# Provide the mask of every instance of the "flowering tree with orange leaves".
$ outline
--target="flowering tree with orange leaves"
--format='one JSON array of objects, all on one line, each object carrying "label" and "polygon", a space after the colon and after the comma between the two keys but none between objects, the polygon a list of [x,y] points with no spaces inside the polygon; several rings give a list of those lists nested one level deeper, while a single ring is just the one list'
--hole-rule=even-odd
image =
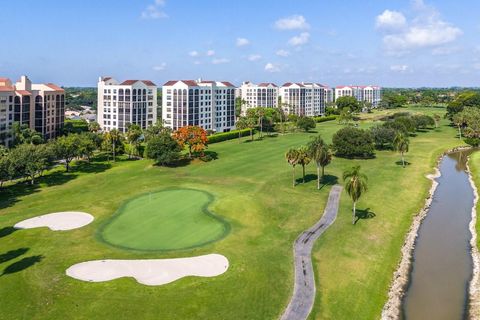
[{"label": "flowering tree with orange leaves", "polygon": [[178,142],[181,147],[188,146],[189,153],[189,157],[192,158],[193,153],[202,153],[207,147],[207,132],[203,128],[196,126],[185,126],[175,131],[173,135],[174,139]]}]

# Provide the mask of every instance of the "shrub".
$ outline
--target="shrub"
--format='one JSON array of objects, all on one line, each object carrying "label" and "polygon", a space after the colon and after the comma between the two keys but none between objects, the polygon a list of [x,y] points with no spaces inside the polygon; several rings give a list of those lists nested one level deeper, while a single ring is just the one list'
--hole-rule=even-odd
[{"label": "shrub", "polygon": [[372,135],[370,131],[366,130],[359,129],[354,127],[348,126],[336,132],[333,137],[332,142],[332,147],[335,152],[337,156],[349,158],[359,157],[364,158],[369,158],[374,156],[374,143]]},{"label": "shrub", "polygon": [[330,121],[336,120],[337,116],[335,115],[330,115],[326,116],[318,117],[313,117],[313,118],[316,123],[320,123]]},{"label": "shrub", "polygon": [[479,147],[480,145],[480,138],[466,138],[465,137],[464,142],[473,147]]},{"label": "shrub", "polygon": [[376,149],[381,149],[392,148],[394,139],[397,134],[398,131],[394,128],[388,126],[382,125],[378,125],[374,127],[370,128]]},{"label": "shrub", "polygon": [[315,121],[311,117],[301,116],[303,117],[299,117],[296,122],[296,126],[300,129],[304,130],[306,132],[316,127]]},{"label": "shrub", "polygon": [[250,129],[246,128],[248,129],[235,130],[227,132],[219,133],[208,136],[208,143],[211,144],[234,139],[239,137],[239,134],[241,137],[250,135]]}]

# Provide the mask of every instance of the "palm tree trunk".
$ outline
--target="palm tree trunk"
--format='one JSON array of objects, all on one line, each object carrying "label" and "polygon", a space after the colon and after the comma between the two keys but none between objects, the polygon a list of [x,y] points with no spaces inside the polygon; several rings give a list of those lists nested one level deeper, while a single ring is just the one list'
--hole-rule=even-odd
[{"label": "palm tree trunk", "polygon": [[323,179],[324,175],[324,168],[326,167],[322,166],[322,174],[321,176]]},{"label": "palm tree trunk", "polygon": [[295,186],[295,166],[293,166],[293,177],[292,182],[294,188]]},{"label": "palm tree trunk", "polygon": [[303,183],[305,183],[305,166],[306,165],[302,164],[303,179]]},{"label": "palm tree trunk", "polygon": [[405,162],[404,158],[404,154],[402,151],[402,163],[404,169],[405,167]]},{"label": "palm tree trunk", "polygon": [[320,190],[320,169],[318,165],[317,168],[317,189]]},{"label": "palm tree trunk", "polygon": [[462,138],[461,127],[459,124],[458,128],[459,132],[459,138],[461,141]]},{"label": "palm tree trunk", "polygon": [[253,141],[253,130],[251,127],[250,130],[251,141]]},{"label": "palm tree trunk", "polygon": [[113,143],[113,162],[115,162],[116,154],[115,155],[116,144],[114,140]]},{"label": "palm tree trunk", "polygon": [[354,200],[353,205],[353,211],[352,220],[352,224],[355,225],[356,211],[356,203]]}]

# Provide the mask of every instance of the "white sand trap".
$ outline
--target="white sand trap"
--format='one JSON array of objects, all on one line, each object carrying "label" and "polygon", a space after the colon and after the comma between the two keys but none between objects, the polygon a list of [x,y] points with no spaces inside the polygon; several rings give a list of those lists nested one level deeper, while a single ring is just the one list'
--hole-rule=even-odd
[{"label": "white sand trap", "polygon": [[64,230],[70,230],[82,227],[90,223],[94,220],[93,216],[87,213],[79,212],[58,212],[39,216],[25,220],[15,224],[14,228],[19,229],[28,229],[42,227],[47,227],[53,231]]},{"label": "white sand trap", "polygon": [[96,282],[108,281],[124,277],[133,277],[141,284],[153,286],[166,284],[187,276],[212,277],[222,274],[228,269],[229,265],[228,259],[225,256],[217,254],[210,254],[201,256],[186,258],[164,259],[128,260],[98,260],[85,262],[74,265],[66,270],[66,274],[73,278],[85,281]]}]

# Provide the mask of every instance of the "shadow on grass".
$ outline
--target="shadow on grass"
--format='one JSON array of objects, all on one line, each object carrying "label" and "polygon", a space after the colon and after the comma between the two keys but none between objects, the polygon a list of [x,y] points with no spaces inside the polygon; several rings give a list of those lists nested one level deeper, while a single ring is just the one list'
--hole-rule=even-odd
[{"label": "shadow on grass", "polygon": [[[403,162],[400,160],[398,161],[396,161],[395,164],[398,165],[403,166]],[[407,166],[411,165],[411,163],[407,161],[405,161],[405,166]]]},{"label": "shadow on grass", "polygon": [[7,226],[9,227],[5,227],[1,229],[0,230],[0,238],[2,238],[8,236],[18,230],[11,226]]},{"label": "shadow on grass", "polygon": [[329,175],[327,174],[323,176],[320,181],[321,185],[319,190],[322,190],[325,186],[329,186],[334,185],[338,183],[338,177],[333,175]]},{"label": "shadow on grass", "polygon": [[39,255],[35,255],[37,256],[32,256],[24,258],[6,267],[3,271],[2,276],[19,272],[24,270],[42,261],[44,257],[45,256]]},{"label": "shadow on grass", "polygon": [[362,220],[371,219],[377,216],[376,215],[374,212],[370,211],[370,208],[365,208],[367,209],[357,209],[356,212],[356,222],[357,222],[362,219]]},{"label": "shadow on grass", "polygon": [[316,181],[317,179],[317,175],[313,174],[306,174],[305,177],[305,182],[302,177],[296,179],[296,184],[300,184],[307,183],[312,181]]},{"label": "shadow on grass", "polygon": [[26,253],[29,249],[27,248],[18,248],[20,249],[12,250],[11,250],[3,254],[0,254],[0,263],[3,263],[9,261],[18,257]]},{"label": "shadow on grass", "polygon": [[[18,198],[38,192],[40,188],[37,183],[33,185],[26,181],[17,181],[17,182],[9,186],[2,188],[0,192],[0,209],[3,209],[12,206],[19,201]],[[41,181],[44,177],[42,178],[36,180]]]},{"label": "shadow on grass", "polygon": [[[100,173],[105,171],[111,168],[112,167],[111,163],[99,162],[78,161],[75,165],[71,167],[72,172],[93,173]],[[131,161],[134,159],[130,160]]]},{"label": "shadow on grass", "polygon": [[[170,164],[164,166],[170,168],[184,167],[188,165],[192,162],[192,159],[188,158],[187,156],[176,161]],[[161,166],[160,164],[156,164],[155,166]]]}]

